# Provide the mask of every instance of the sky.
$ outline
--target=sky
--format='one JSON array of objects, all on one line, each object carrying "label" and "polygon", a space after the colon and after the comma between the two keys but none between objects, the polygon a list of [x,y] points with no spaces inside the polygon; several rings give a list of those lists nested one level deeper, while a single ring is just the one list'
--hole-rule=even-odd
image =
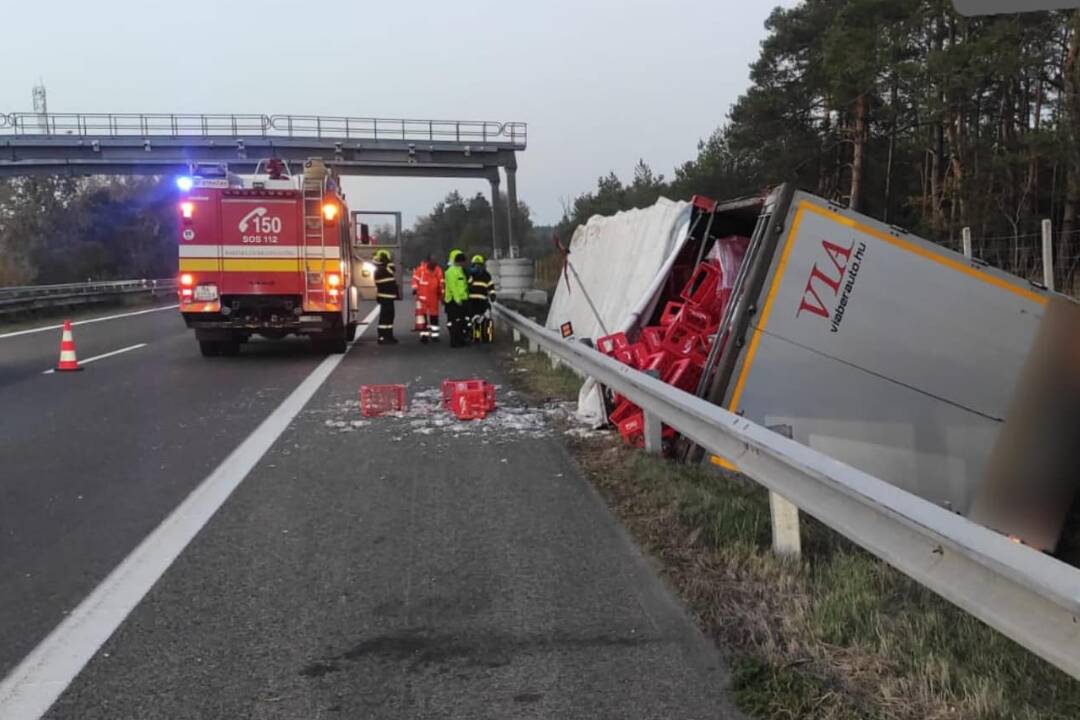
[{"label": "sky", "polygon": [[[131,112],[317,114],[341,116],[512,121],[528,122],[529,147],[518,156],[518,192],[538,223],[557,223],[566,204],[611,170],[627,179],[639,157],[663,175],[695,156],[697,143],[722,123],[731,104],[748,85],[748,65],[756,58],[768,14],[775,5],[792,6],[796,0],[533,0],[407,0],[326,0],[316,3],[274,0],[54,0],[34,3],[0,0],[5,58],[19,58],[0,72],[0,113],[32,110],[31,88],[41,79],[47,88],[49,109],[55,112]],[[345,185],[353,208],[400,209],[409,225],[455,187],[466,195],[488,191],[486,180],[350,178]]]}]

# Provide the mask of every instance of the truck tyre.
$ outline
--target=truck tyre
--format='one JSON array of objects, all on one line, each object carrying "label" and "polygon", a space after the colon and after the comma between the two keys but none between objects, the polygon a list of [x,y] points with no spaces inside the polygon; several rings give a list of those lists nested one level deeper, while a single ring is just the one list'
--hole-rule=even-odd
[{"label": "truck tyre", "polygon": [[354,322],[350,322],[346,327],[346,342],[354,340],[358,323]]},{"label": "truck tyre", "polygon": [[336,331],[323,341],[327,352],[334,354],[340,354],[346,352],[348,340],[344,328]]},{"label": "truck tyre", "polygon": [[201,354],[205,357],[210,357],[220,355],[220,344],[215,341],[200,340],[199,345]]},{"label": "truck tyre", "polygon": [[240,350],[240,342],[237,338],[232,340],[222,341],[219,344],[219,354],[226,356],[235,356],[239,354]]}]

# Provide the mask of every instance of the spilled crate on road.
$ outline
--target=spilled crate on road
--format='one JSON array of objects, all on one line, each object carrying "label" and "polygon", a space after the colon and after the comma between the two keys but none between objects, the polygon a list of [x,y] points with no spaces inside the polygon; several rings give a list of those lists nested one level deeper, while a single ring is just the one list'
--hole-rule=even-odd
[{"label": "spilled crate on road", "polygon": [[482,380],[476,379],[469,380],[446,380],[442,383],[441,392],[443,408],[453,413],[458,419],[463,420],[483,419],[496,409],[496,397],[495,386]]}]

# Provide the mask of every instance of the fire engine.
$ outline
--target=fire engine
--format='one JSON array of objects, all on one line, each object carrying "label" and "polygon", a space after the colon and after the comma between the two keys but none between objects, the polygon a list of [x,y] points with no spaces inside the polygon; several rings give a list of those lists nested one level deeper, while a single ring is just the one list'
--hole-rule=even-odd
[{"label": "fire engine", "polygon": [[179,177],[179,308],[187,326],[193,329],[203,355],[233,355],[254,335],[275,339],[292,334],[310,337],[317,351],[343,353],[357,326],[358,294],[353,284],[353,220],[336,174],[317,157],[304,162],[303,172],[293,175],[285,162],[274,158],[259,163],[253,175],[243,176],[229,172],[226,166],[194,167],[191,176]]}]

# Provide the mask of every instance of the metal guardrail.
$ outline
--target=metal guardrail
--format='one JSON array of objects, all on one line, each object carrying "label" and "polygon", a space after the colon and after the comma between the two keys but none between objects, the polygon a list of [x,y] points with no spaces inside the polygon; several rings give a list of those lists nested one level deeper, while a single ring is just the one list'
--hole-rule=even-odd
[{"label": "metal guardrail", "polygon": [[956,605],[1071,675],[1080,680],[1080,571],[867,474],[605,356],[578,341],[569,341],[497,303],[495,312],[535,346],[631,400],[645,411],[647,434],[660,435],[660,422],[669,425],[707,450],[735,462],[740,471]]},{"label": "metal guardrail", "polygon": [[307,115],[218,114],[75,113],[10,113],[0,116],[0,128],[17,136],[170,137],[221,137],[262,136],[340,140],[392,140],[422,142],[487,143],[507,144],[516,149],[525,149],[527,142],[527,123],[512,122],[349,117]]},{"label": "metal guardrail", "polygon": [[172,278],[158,279],[129,280],[14,287],[0,287],[0,315],[40,308],[88,303],[119,295],[171,293],[176,291],[176,280]]}]

